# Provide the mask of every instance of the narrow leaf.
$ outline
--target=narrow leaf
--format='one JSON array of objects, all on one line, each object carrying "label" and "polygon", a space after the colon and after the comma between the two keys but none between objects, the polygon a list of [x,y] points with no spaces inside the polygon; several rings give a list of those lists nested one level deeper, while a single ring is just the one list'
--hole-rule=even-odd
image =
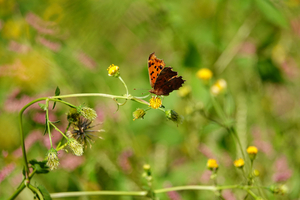
[{"label": "narrow leaf", "polygon": [[[59,96],[60,94],[60,90],[58,86],[57,87],[55,91],[55,96]],[[51,109],[54,109],[56,105],[56,102],[53,103],[53,108]],[[60,100],[61,100],[61,98],[57,98]]]},{"label": "narrow leaf", "polygon": [[39,103],[38,102],[39,107],[45,111],[47,110],[47,108],[45,104]]},{"label": "narrow leaf", "polygon": [[40,190],[40,191],[42,194],[44,198],[44,200],[52,200],[52,199],[49,193],[46,188],[42,185],[40,185],[36,187]]}]

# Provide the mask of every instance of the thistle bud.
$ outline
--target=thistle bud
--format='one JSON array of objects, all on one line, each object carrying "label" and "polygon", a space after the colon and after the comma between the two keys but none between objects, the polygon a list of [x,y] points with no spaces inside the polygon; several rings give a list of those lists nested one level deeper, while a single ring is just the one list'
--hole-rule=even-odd
[{"label": "thistle bud", "polygon": [[133,120],[139,119],[142,118],[143,119],[146,113],[144,109],[142,109],[138,108],[137,110],[133,112],[133,115],[134,119]]},{"label": "thistle bud", "polygon": [[50,170],[58,169],[57,168],[59,164],[59,161],[57,155],[57,151],[53,148],[52,148],[48,151],[47,158],[47,164],[45,165],[49,166]]},{"label": "thistle bud", "polygon": [[165,114],[168,120],[170,120],[178,124],[181,124],[183,120],[183,117],[173,110],[169,110],[165,111]]}]

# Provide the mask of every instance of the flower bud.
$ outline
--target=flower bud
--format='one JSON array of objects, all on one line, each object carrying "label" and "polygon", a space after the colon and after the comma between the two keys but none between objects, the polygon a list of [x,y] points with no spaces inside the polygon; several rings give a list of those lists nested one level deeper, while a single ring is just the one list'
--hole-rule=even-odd
[{"label": "flower bud", "polygon": [[76,108],[70,108],[69,112],[67,114],[67,118],[70,123],[75,123],[79,121],[80,115],[77,110]]},{"label": "flower bud", "polygon": [[49,166],[50,170],[58,169],[57,168],[59,164],[59,161],[57,155],[57,151],[53,148],[52,148],[48,151],[47,160],[47,164],[45,165]]},{"label": "flower bud", "polygon": [[183,117],[173,110],[169,110],[165,111],[165,114],[168,120],[170,120],[178,124],[181,124],[183,120]]},{"label": "flower bud", "polygon": [[73,139],[70,139],[68,143],[68,144],[70,148],[76,156],[82,156],[83,152],[83,144],[80,144],[77,140]]},{"label": "flower bud", "polygon": [[280,185],[271,185],[269,188],[270,191],[275,194],[279,194],[283,195],[287,193],[288,193],[288,187],[286,185],[282,184]]},{"label": "flower bud", "polygon": [[137,110],[133,112],[133,115],[134,119],[133,120],[139,119],[142,118],[143,119],[146,113],[144,109],[142,109],[138,108]]},{"label": "flower bud", "polygon": [[80,114],[85,118],[91,121],[95,120],[97,118],[97,114],[95,110],[91,108],[87,107],[82,107],[80,111]]},{"label": "flower bud", "polygon": [[111,76],[118,78],[120,76],[119,67],[114,65],[113,63],[112,66],[111,64],[107,70],[108,70],[108,75]]},{"label": "flower bud", "polygon": [[227,87],[227,84],[225,80],[223,79],[219,79],[211,88],[211,90],[210,88],[212,94],[216,96],[217,95],[224,91]]}]

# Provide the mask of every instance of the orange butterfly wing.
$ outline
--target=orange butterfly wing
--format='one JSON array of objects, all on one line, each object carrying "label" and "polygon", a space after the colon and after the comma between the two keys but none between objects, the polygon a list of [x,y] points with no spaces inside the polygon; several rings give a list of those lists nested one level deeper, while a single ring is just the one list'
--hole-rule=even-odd
[{"label": "orange butterfly wing", "polygon": [[148,61],[148,68],[150,83],[151,87],[153,88],[157,78],[160,73],[165,66],[165,65],[164,61],[157,58],[156,57],[154,52],[151,54],[150,55]]},{"label": "orange butterfly wing", "polygon": [[149,92],[158,95],[164,95],[166,96],[174,90],[178,90],[181,87],[185,80],[182,79],[182,76],[177,77],[177,72],[173,71],[171,67],[165,67],[165,65],[164,61],[157,58],[156,59],[155,53],[151,53],[149,57],[148,62],[148,68],[150,83],[152,88]]}]

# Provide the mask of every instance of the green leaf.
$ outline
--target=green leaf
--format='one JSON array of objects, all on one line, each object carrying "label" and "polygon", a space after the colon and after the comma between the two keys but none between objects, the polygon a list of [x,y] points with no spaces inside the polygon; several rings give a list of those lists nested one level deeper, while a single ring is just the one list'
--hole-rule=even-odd
[{"label": "green leaf", "polygon": [[37,174],[45,174],[49,172],[49,167],[45,164],[47,164],[47,161],[41,161],[41,162],[34,159],[32,160],[29,161],[29,162],[36,171]]},{"label": "green leaf", "polygon": [[[55,96],[59,96],[60,94],[60,90],[58,86],[57,87],[55,91]],[[56,102],[53,103],[53,108],[51,109],[54,109],[56,105]],[[63,99],[59,98],[57,99],[61,100]]]},{"label": "green leaf", "polygon": [[42,194],[44,198],[44,200],[52,200],[52,199],[49,192],[47,190],[43,185],[40,185],[36,187],[40,190],[40,191]]},{"label": "green leaf", "polygon": [[57,87],[55,91],[55,96],[59,96],[60,94],[60,90],[58,86]]},{"label": "green leaf", "polygon": [[38,102],[39,107],[45,111],[47,110],[47,108],[45,104],[39,103]]},{"label": "green leaf", "polygon": [[45,135],[47,133],[48,129],[48,121],[46,117],[45,125],[45,129],[43,135]]},{"label": "green leaf", "polygon": [[274,24],[284,28],[288,27],[288,23],[284,15],[268,0],[255,0],[256,5],[264,17],[269,21]]}]

